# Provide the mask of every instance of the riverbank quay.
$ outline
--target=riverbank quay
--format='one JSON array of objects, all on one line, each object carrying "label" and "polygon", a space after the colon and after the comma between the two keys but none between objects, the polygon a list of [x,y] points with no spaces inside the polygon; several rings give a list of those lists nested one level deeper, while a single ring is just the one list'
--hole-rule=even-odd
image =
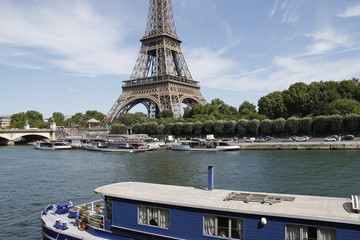
[{"label": "riverbank quay", "polygon": [[252,143],[239,143],[240,150],[360,150],[360,141],[353,141],[349,142],[343,141],[338,142],[270,142],[260,143],[256,142]]}]

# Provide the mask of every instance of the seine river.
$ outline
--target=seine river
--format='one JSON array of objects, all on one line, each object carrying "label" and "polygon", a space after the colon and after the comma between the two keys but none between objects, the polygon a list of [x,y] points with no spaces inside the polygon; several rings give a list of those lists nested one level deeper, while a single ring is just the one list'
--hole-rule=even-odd
[{"label": "seine river", "polygon": [[360,151],[345,150],[333,150],[249,151],[200,153],[196,152],[176,152],[167,150],[139,153],[109,153],[91,152],[84,150],[43,151],[35,150],[30,146],[5,146],[0,148],[0,189],[1,193],[0,204],[0,239],[42,239],[39,215],[41,210],[47,205],[53,203],[64,203],[69,199],[73,199],[78,204],[95,200],[100,198],[94,192],[95,188],[104,185],[124,181],[137,181],[178,185],[185,185],[203,188],[207,188],[207,165],[215,165],[215,188],[236,190],[299,194],[344,197],[348,197],[352,194],[360,194],[360,164],[359,157]]}]

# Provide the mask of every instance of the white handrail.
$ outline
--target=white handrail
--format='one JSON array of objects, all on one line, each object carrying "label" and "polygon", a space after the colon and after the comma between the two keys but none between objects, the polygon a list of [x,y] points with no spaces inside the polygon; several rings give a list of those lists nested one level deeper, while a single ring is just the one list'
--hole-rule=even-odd
[{"label": "white handrail", "polygon": [[352,201],[352,208],[358,212],[360,212],[359,199],[360,198],[356,195],[351,195]]}]

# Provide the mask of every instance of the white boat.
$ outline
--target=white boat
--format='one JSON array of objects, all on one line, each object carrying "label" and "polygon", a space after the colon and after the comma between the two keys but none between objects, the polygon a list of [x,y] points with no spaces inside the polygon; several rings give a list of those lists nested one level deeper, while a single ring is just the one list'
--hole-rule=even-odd
[{"label": "white boat", "polygon": [[61,150],[70,149],[72,148],[70,144],[66,142],[58,141],[39,141],[41,142],[37,142],[33,145],[34,147],[34,149],[45,150]]},{"label": "white boat", "polygon": [[233,144],[232,144],[227,141],[212,141],[198,140],[194,140],[192,141],[184,141],[179,144],[173,144],[171,147],[172,150],[187,151],[230,151],[239,150],[240,146]]},{"label": "white boat", "polygon": [[144,152],[149,150],[149,149],[146,144],[142,143],[134,142],[98,142],[94,143],[91,143],[86,146],[86,149],[91,151],[112,152]]}]

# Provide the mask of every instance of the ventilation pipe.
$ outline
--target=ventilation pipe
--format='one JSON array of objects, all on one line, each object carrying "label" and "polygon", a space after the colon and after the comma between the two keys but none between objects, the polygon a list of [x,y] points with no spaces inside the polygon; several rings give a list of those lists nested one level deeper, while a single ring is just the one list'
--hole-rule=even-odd
[{"label": "ventilation pipe", "polygon": [[213,165],[209,165],[208,168],[208,190],[212,190],[214,187],[214,167]]}]

